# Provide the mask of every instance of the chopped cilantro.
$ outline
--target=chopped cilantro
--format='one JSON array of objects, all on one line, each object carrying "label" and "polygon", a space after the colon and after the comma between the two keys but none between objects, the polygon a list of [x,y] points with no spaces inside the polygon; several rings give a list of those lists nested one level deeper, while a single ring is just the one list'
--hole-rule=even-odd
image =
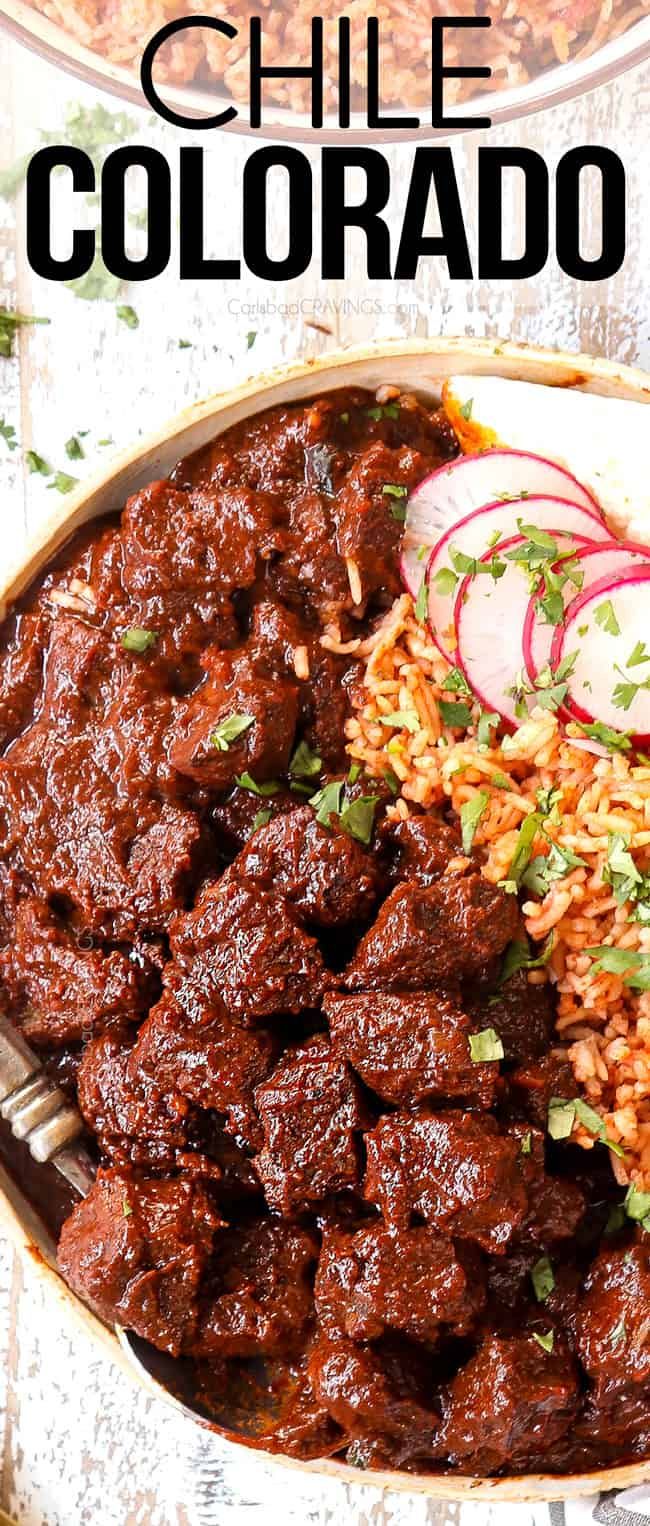
[{"label": "chopped cilantro", "polygon": [[280,781],[273,780],[257,783],[247,770],[240,775],[235,777],[235,783],[240,787],[260,797],[269,797],[277,793],[280,788]]},{"label": "chopped cilantro", "polygon": [[462,693],[468,695],[472,693],[463,672],[457,667],[452,667],[443,682],[442,687],[445,692],[453,692]]},{"label": "chopped cilantro", "polygon": [[345,425],[349,424],[350,419],[350,415],[347,411],[341,413],[339,417],[341,422]]},{"label": "chopped cilantro", "polygon": [[135,329],[139,327],[139,319],[137,314],[133,307],[129,305],[118,305],[116,309],[116,317],[130,329]]},{"label": "chopped cilantro", "polygon": [[626,1221],[626,1217],[624,1205],[619,1203],[612,1206],[609,1212],[606,1224],[605,1223],[604,1234],[609,1237],[619,1232],[624,1226]]},{"label": "chopped cilantro", "polygon": [[379,796],[362,796],[346,804],[340,814],[340,824],[343,831],[366,846],[371,842],[374,823],[375,810],[379,800]]},{"label": "chopped cilantro", "polygon": [[461,702],[449,702],[439,699],[436,704],[443,724],[453,728],[464,728],[470,726],[472,722],[472,713],[469,706]]},{"label": "chopped cilantro", "polygon": [[255,343],[257,336],[257,331],[248,331],[246,335],[246,346],[247,350],[251,349]]},{"label": "chopped cilantro", "polygon": [[521,881],[525,870],[531,858],[533,845],[541,824],[541,817],[537,812],[533,812],[524,819],[519,830],[517,842],[513,856],[508,869],[506,878],[518,885]]},{"label": "chopped cilantro", "polygon": [[556,1140],[570,1137],[576,1119],[591,1134],[595,1136],[616,1155],[620,1157],[624,1156],[624,1150],[617,1142],[610,1139],[606,1132],[604,1119],[581,1098],[567,1099],[554,1097],[549,1101],[547,1127],[550,1136]]},{"label": "chopped cilantro", "polygon": [[73,436],[65,443],[65,448],[68,458],[73,460],[80,459],[84,459],[85,454],[78,436]]},{"label": "chopped cilantro", "polygon": [[133,1208],[129,1201],[125,1198],[122,1203],[122,1213],[124,1218],[131,1216],[133,1212]]},{"label": "chopped cilantro", "polygon": [[62,494],[68,494],[78,483],[79,479],[62,471],[56,471],[53,475],[52,480],[48,485],[48,489],[54,489]]},{"label": "chopped cilantro", "polygon": [[135,626],[122,633],[120,643],[124,650],[141,655],[151,648],[157,640],[157,632]]},{"label": "chopped cilantro", "polygon": [[309,802],[316,812],[316,818],[319,823],[329,827],[331,814],[340,816],[343,790],[343,780],[335,780],[330,782],[312,796]]},{"label": "chopped cilantro", "polygon": [[19,445],[14,426],[7,424],[3,415],[0,419],[0,436],[6,443],[10,451],[18,449]]},{"label": "chopped cilantro", "polygon": [[554,1332],[552,1329],[544,1334],[533,1332],[533,1337],[543,1351],[549,1354],[552,1353],[554,1345]]},{"label": "chopped cilantro", "polygon": [[596,624],[608,634],[616,636],[620,635],[620,626],[613,607],[612,601],[608,599],[603,602],[595,611],[595,618]]},{"label": "chopped cilantro", "polygon": [[350,767],[348,774],[348,783],[351,785],[355,784],[359,778],[362,772],[362,765],[358,762],[353,762]]},{"label": "chopped cilantro", "polygon": [[482,817],[489,803],[490,796],[487,791],[481,790],[461,805],[460,814],[463,853],[467,854],[471,852],[477,828]]},{"label": "chopped cilantro", "polygon": [[[496,712],[481,711],[477,728],[477,742],[480,749],[489,749],[492,744],[491,732],[497,728],[500,722],[500,715]],[[510,782],[506,779],[502,787],[510,788]],[[497,776],[494,776],[493,782],[497,782]],[[505,778],[502,774],[501,781]]]},{"label": "chopped cilantro", "polygon": [[322,761],[320,756],[310,748],[308,743],[303,739],[298,744],[295,749],[289,765],[289,773],[292,777],[305,780],[313,779],[321,773]]},{"label": "chopped cilantro", "polygon": [[477,1033],[469,1035],[470,1056],[473,1063],[482,1063],[500,1060],[504,1058],[504,1050],[502,1040],[493,1028],[488,1028]]},{"label": "chopped cilantro", "polygon": [[529,1131],[522,1137],[520,1149],[520,1153],[525,1156],[531,1155],[532,1151],[532,1132]]},{"label": "chopped cilantro", "polygon": [[458,576],[451,568],[442,567],[435,575],[433,580],[437,590],[444,598],[450,595],[455,591],[459,580]]},{"label": "chopped cilantro", "polygon": [[25,450],[25,460],[30,474],[39,474],[46,477],[51,475],[52,469],[47,461],[35,451],[33,449]]},{"label": "chopped cilantro", "polygon": [[382,725],[399,729],[405,729],[414,734],[421,729],[420,721],[417,713],[414,709],[394,711],[377,717]]},{"label": "chopped cilantro", "polygon": [[609,750],[613,752],[619,751],[624,752],[631,750],[631,739],[629,733],[619,732],[611,728],[604,723],[597,722],[588,724],[580,721],[575,721],[581,731],[587,736],[599,742]]},{"label": "chopped cilantro", "polygon": [[407,497],[408,491],[407,487],[402,485],[391,483],[385,483],[382,488],[383,495],[389,496],[400,499]]},{"label": "chopped cilantro", "polygon": [[392,769],[389,767],[383,771],[383,777],[393,795],[398,795],[400,788],[400,783],[399,779]]},{"label": "chopped cilantro", "polygon": [[425,620],[427,611],[427,588],[426,577],[423,575],[418,592],[414,611],[416,620],[422,622]]},{"label": "chopped cilantro", "polygon": [[272,817],[272,809],[267,807],[259,810],[254,817],[252,824],[252,833],[268,823]]},{"label": "chopped cilantro", "polygon": [[650,653],[647,652],[644,642],[640,640],[636,644],[627,660],[626,666],[631,667],[636,666],[650,662]]},{"label": "chopped cilantro", "polygon": [[546,939],[539,955],[532,955],[527,941],[521,940],[513,940],[506,950],[503,960],[499,981],[500,986],[504,984],[516,973],[520,970],[531,970],[545,967],[549,960],[553,951],[555,939],[552,930]]},{"label": "chopped cilantro", "polygon": [[548,1255],[543,1255],[531,1269],[531,1279],[536,1298],[540,1302],[544,1302],[549,1297],[555,1286],[555,1279],[552,1265]]},{"label": "chopped cilantro", "polygon": [[0,308],[0,357],[9,358],[13,355],[13,344],[16,331],[19,327],[38,325],[47,325],[51,322],[49,318],[32,316]]},{"label": "chopped cilantro", "polygon": [[[177,343],[178,349],[183,350],[193,347],[192,342],[185,339],[179,339]],[[261,811],[259,815],[263,814]]]},{"label": "chopped cilantro", "polygon": [[555,1096],[550,1098],[547,1115],[547,1129],[551,1139],[558,1140],[569,1138],[572,1131],[575,1118],[575,1105],[574,1101]]},{"label": "chopped cilantro", "polygon": [[636,1222],[640,1222],[646,1230],[650,1228],[650,1194],[639,1189],[632,1183],[628,1189],[623,1203],[623,1207],[628,1218]]},{"label": "chopped cilantro", "polygon": [[470,398],[467,402],[460,407],[459,411],[464,420],[468,421],[471,419],[472,415],[474,399]]},{"label": "chopped cilantro", "polygon": [[209,741],[218,751],[227,752],[231,743],[235,741],[248,730],[254,723],[254,717],[248,714],[232,713],[221,720],[210,735]]}]

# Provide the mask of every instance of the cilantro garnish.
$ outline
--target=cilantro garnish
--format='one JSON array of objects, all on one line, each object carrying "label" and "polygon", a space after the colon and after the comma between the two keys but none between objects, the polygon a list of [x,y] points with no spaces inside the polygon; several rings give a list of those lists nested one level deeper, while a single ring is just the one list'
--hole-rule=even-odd
[{"label": "cilantro garnish", "polygon": [[157,632],[139,627],[132,627],[121,634],[120,643],[124,650],[141,655],[151,648],[157,640]]},{"label": "cilantro garnish", "polygon": [[235,741],[248,730],[254,723],[254,717],[247,714],[233,713],[222,719],[211,733],[209,738],[210,742],[218,751],[227,752],[231,743]]},{"label": "cilantro garnish", "polygon": [[39,325],[49,325],[50,319],[46,317],[38,317],[0,308],[0,357],[9,358],[13,355],[13,346],[16,330],[21,327]]},{"label": "cilantro garnish", "polygon": [[500,1060],[504,1058],[504,1050],[502,1040],[493,1028],[488,1028],[477,1033],[469,1035],[470,1056],[473,1063],[482,1063]]},{"label": "cilantro garnish", "polygon": [[537,1302],[545,1302],[555,1287],[555,1279],[552,1264],[548,1256],[544,1254],[532,1267],[530,1275]]},{"label": "cilantro garnish", "polygon": [[490,797],[487,791],[482,790],[462,804],[460,811],[460,817],[463,853],[470,854],[477,829],[481,819],[489,803]]},{"label": "cilantro garnish", "polygon": [[273,780],[257,783],[248,771],[244,771],[241,775],[235,776],[235,783],[240,787],[258,796],[267,797],[274,795],[281,787],[279,781]]},{"label": "cilantro garnish", "polygon": [[297,744],[289,765],[289,774],[294,778],[307,780],[315,778],[321,773],[322,761],[320,756],[310,748],[308,743],[303,739]]},{"label": "cilantro garnish", "polygon": [[137,314],[133,307],[129,305],[118,305],[116,309],[116,317],[130,329],[135,329],[139,327],[139,319]]},{"label": "cilantro garnish", "polygon": [[608,599],[603,602],[595,611],[595,618],[596,624],[608,634],[615,636],[620,635],[620,626],[613,607],[612,601]]}]

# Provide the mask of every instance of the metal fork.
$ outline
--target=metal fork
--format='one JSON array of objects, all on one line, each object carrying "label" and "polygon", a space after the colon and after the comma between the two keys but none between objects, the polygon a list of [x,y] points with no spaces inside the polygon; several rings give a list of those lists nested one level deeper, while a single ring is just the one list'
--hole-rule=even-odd
[{"label": "metal fork", "polygon": [[51,1162],[83,1197],[88,1193],[94,1180],[95,1170],[92,1160],[80,1140],[84,1127],[81,1115],[43,1068],[42,1062],[4,1016],[0,1016],[0,1116],[9,1123],[14,1137],[27,1145],[34,1159],[41,1164]]}]

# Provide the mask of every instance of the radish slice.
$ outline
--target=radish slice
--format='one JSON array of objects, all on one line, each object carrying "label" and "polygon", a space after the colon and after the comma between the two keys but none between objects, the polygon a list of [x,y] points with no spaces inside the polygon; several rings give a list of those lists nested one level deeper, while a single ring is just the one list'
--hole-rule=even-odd
[{"label": "radish slice", "polygon": [[609,533],[602,519],[594,511],[557,497],[534,496],[484,505],[447,529],[432,551],[427,568],[429,622],[434,639],[444,656],[449,656],[453,648],[446,633],[453,624],[455,589],[447,593],[436,584],[436,576],[441,570],[450,568],[450,553],[457,550],[472,558],[479,558],[499,541],[504,541],[520,534],[519,525],[522,521],[546,532],[561,522],[564,533],[583,543],[609,539]]},{"label": "radish slice", "polygon": [[[496,582],[488,573],[467,575],[459,586],[455,606],[455,623],[457,638],[456,660],[468,683],[484,708],[498,712],[512,730],[521,722],[515,710],[516,699],[509,691],[519,686],[523,665],[522,630],[530,595],[526,569],[519,563],[506,560],[506,572]],[[504,559],[507,552],[525,543],[525,537],[518,534],[499,546],[499,559]],[[549,527],[561,549],[568,549],[574,543],[555,527]],[[478,560],[487,566],[495,554],[492,548]],[[535,705],[535,695],[527,699],[528,709]]]},{"label": "radish slice", "polygon": [[416,598],[422,579],[424,556],[420,554],[422,547],[433,547],[447,529],[481,506],[511,497],[532,496],[555,496],[589,509],[602,518],[596,499],[567,471],[550,460],[524,452],[496,449],[472,456],[462,456],[438,469],[422,481],[410,496],[407,507],[401,559],[401,573],[407,590]]},{"label": "radish slice", "polygon": [[[573,669],[567,680],[568,686],[565,707],[570,718],[589,724],[599,722],[618,731],[630,732],[633,744],[646,749],[650,741],[650,689],[642,687],[650,678],[650,654],[647,661],[643,658],[650,635],[648,613],[650,598],[650,565],[629,568],[613,576],[603,577],[572,601],[563,626],[555,631],[551,660],[554,667],[571,653],[576,653]],[[630,658],[634,653],[637,660],[630,666]],[[615,696],[624,701],[616,705]]]},{"label": "radish slice", "polygon": [[[616,574],[626,568],[650,563],[650,547],[645,547],[637,543],[614,540],[609,540],[603,543],[585,547],[576,554],[576,561],[583,578],[579,591],[584,593],[603,576]],[[550,624],[541,618],[538,611],[538,601],[544,594],[543,584],[531,597],[524,624],[523,642],[524,662],[529,676],[534,683],[541,670],[550,662],[556,626]],[[566,608],[570,609],[572,600],[579,590],[569,581],[562,592]],[[552,570],[556,572],[560,570],[560,564],[556,563]]]}]

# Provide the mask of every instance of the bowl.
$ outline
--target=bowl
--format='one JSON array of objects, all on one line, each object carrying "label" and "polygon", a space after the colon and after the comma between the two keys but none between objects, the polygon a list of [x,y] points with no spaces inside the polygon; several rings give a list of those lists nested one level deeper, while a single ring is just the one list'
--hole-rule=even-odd
[{"label": "bowl", "polygon": [[[475,95],[471,103],[471,114],[490,117],[495,126],[560,104],[604,84],[650,57],[650,15],[635,22],[630,28],[583,57],[546,69],[525,84]],[[0,0],[0,24],[21,43],[89,84],[112,93],[135,104],[145,104],[138,76],[133,69],[115,64],[83,45],[59,24],[47,19],[24,0]],[[200,82],[184,86],[166,85],[163,94],[168,105],[185,116],[209,117],[231,102],[225,90]],[[326,120],[323,129],[316,131],[290,109],[271,104],[264,112],[264,126],[277,138],[340,143],[340,130],[333,119]],[[393,128],[381,131],[382,142],[442,135],[424,124],[419,130]],[[347,142],[376,142],[377,134],[353,121],[346,135]],[[251,132],[244,113],[227,130]],[[449,109],[449,115],[467,113],[468,102]],[[396,116],[410,114],[407,107]]]},{"label": "bowl", "polygon": [[[650,375],[606,360],[513,343],[489,340],[433,339],[386,342],[334,353],[258,376],[231,390],[198,402],[133,447],[114,457],[108,468],[92,477],[62,503],[31,540],[22,557],[0,586],[0,618],[72,533],[84,523],[116,509],[132,493],[151,480],[168,474],[179,458],[194,451],[227,428],[267,407],[345,386],[359,385],[372,389],[388,381],[436,400],[445,377],[455,373],[488,374],[650,403]],[[650,1480],[650,1459],[575,1476],[537,1475],[483,1479],[430,1473],[420,1475],[381,1470],[362,1477],[365,1483],[402,1492],[452,1500],[536,1501],[566,1499],[603,1490],[622,1489]],[[30,1198],[29,1189],[0,1164],[0,1227],[31,1261],[38,1276],[45,1281],[62,1314],[69,1312],[82,1324],[91,1342],[101,1344],[135,1382],[134,1373],[113,1332],[101,1323],[66,1286],[56,1268],[54,1244]],[[332,1460],[304,1463],[276,1455],[272,1460],[293,1470],[332,1477],[349,1484],[361,1481],[358,1470]],[[145,1385],[167,1401],[176,1402],[151,1379]]]}]

